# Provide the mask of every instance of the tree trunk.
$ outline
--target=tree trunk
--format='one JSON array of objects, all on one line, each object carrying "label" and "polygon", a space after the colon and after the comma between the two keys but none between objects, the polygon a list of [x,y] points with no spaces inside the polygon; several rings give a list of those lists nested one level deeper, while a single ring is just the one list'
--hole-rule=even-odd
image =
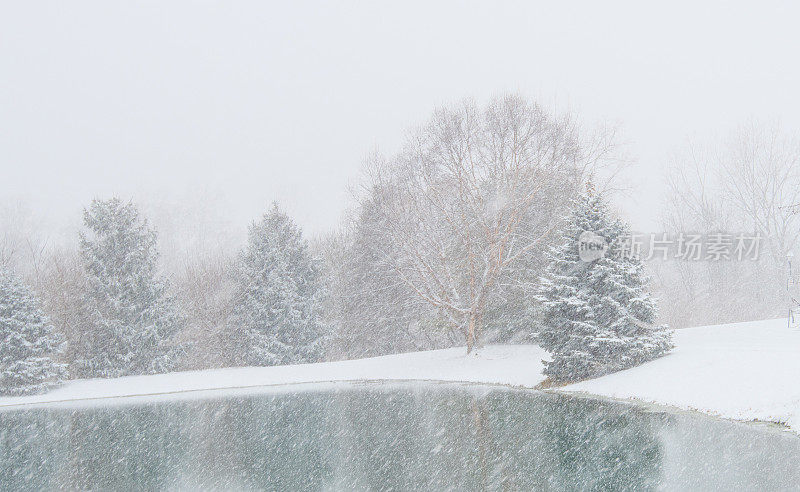
[{"label": "tree trunk", "polygon": [[470,314],[468,329],[467,334],[467,354],[471,353],[478,343],[478,318],[475,313]]}]

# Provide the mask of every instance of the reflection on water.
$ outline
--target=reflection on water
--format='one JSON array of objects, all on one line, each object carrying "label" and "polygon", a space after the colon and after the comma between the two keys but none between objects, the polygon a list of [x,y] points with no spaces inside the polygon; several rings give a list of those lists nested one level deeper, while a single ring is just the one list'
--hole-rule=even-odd
[{"label": "reflection on water", "polygon": [[271,490],[364,489],[422,490],[429,489],[567,490],[732,489],[767,490],[793,489],[800,481],[800,439],[794,436],[696,416],[641,412],[630,406],[529,392],[450,385],[427,384],[370,388],[346,386],[324,391],[255,395],[191,401],[165,401],[146,404],[76,409],[37,409],[0,412],[0,489],[267,489]]}]

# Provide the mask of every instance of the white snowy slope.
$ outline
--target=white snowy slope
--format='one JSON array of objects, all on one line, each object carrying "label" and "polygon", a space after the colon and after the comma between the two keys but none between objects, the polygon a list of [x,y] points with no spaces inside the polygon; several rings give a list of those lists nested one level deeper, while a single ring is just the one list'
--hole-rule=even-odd
[{"label": "white snowy slope", "polygon": [[769,421],[787,424],[796,432],[800,432],[800,331],[788,329],[785,318],[762,321],[701,327],[677,330],[675,334],[676,347],[672,353],[662,358],[628,370],[564,387],[563,391],[581,392],[623,399],[631,399],[695,410],[732,419]]},{"label": "white snowy slope", "polygon": [[252,387],[262,387],[267,391],[271,385],[344,381],[405,380],[428,380],[502,384],[534,388],[541,380],[542,360],[548,354],[535,345],[500,345],[483,347],[478,354],[467,356],[464,347],[393,355],[356,360],[287,366],[232,368],[181,372],[143,376],[132,376],[113,379],[93,379],[72,381],[46,394],[20,397],[0,397],[0,407],[122,397],[173,394],[180,397],[207,396],[206,390],[217,390]]}]

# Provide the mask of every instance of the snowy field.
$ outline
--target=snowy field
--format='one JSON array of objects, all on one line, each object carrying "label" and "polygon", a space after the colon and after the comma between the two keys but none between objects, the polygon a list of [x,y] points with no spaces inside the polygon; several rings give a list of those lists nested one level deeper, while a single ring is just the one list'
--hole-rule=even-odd
[{"label": "snowy field", "polygon": [[[788,330],[784,319],[703,327],[678,330],[675,337],[676,349],[668,356],[629,370],[565,387],[560,391],[585,393],[691,409],[727,418],[781,422],[800,433],[800,332]],[[203,397],[218,390],[247,388],[257,391],[270,391],[278,385],[348,381],[387,381],[410,380],[451,381],[496,384],[533,388],[543,380],[541,361],[547,354],[535,345],[522,346],[488,346],[477,355],[467,356],[462,348],[393,355],[359,360],[290,366],[205,370],[146,376],[74,381],[46,395],[0,398],[0,406],[36,405],[94,400],[118,401],[123,397],[145,398],[149,395],[168,395],[181,398]]]},{"label": "snowy field", "polygon": [[701,327],[677,330],[675,334],[676,348],[667,356],[635,368],[569,386],[565,390],[668,405],[684,409],[692,409],[723,417],[744,420],[761,420],[786,424],[796,432],[800,432],[800,331],[790,330],[785,319]]}]

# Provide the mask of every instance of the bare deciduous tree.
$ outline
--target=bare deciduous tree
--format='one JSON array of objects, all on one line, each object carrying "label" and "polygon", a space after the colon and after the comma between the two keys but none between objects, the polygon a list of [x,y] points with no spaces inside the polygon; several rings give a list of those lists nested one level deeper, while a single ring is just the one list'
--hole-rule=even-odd
[{"label": "bare deciduous tree", "polygon": [[670,167],[667,182],[668,199],[662,221],[667,231],[705,234],[719,232],[759,235],[760,239],[760,260],[748,262],[676,262],[652,267],[659,281],[657,287],[663,294],[662,310],[672,326],[679,326],[752,320],[777,315],[785,308],[784,291],[786,254],[796,248],[800,231],[800,217],[792,214],[791,205],[800,202],[800,144],[782,134],[777,126],[765,126],[752,122],[736,130],[726,141],[715,147],[690,145],[689,151],[675,160]]},{"label": "bare deciduous tree", "polygon": [[561,217],[553,213],[571,197],[588,171],[612,158],[612,133],[602,133],[601,138],[589,143],[581,140],[576,123],[569,115],[553,116],[537,105],[513,95],[493,100],[483,111],[469,101],[453,109],[439,109],[427,124],[410,135],[403,150],[390,161],[374,155],[369,164],[369,191],[381,214],[376,226],[388,241],[383,254],[399,279],[446,318],[452,327],[462,332],[469,352],[481,343],[482,319],[488,300],[496,292],[499,277],[517,260],[533,251],[553,231]]},{"label": "bare deciduous tree", "polygon": [[183,366],[188,369],[199,369],[221,367],[232,365],[235,356],[228,332],[235,285],[231,272],[234,259],[225,255],[220,254],[200,256],[186,261],[183,271],[177,275],[174,288],[186,319],[185,329],[178,335],[181,342],[187,343],[189,348]]},{"label": "bare deciduous tree", "polygon": [[59,248],[50,252],[41,262],[41,267],[37,269],[33,284],[42,297],[45,310],[55,327],[65,336],[66,344],[65,361],[69,363],[78,360],[84,360],[89,356],[92,349],[91,338],[93,334],[91,328],[91,313],[85,299],[87,287],[84,265],[77,250],[66,248]]},{"label": "bare deciduous tree", "polygon": [[723,188],[722,198],[736,208],[741,225],[759,233],[766,241],[775,262],[781,263],[796,244],[800,231],[800,216],[794,214],[791,205],[800,203],[800,143],[781,134],[777,126],[760,126],[754,122],[739,129],[720,158],[721,183]]}]

